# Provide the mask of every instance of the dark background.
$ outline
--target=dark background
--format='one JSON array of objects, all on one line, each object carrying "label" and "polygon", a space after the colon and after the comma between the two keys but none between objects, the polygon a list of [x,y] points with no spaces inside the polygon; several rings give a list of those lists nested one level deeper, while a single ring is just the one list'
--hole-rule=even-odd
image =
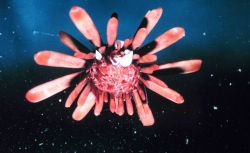
[{"label": "dark background", "polygon": [[[148,153],[154,152],[165,153],[250,153],[249,127],[250,85],[250,0],[153,0],[149,1],[119,0],[73,0],[69,1],[56,0],[52,1],[36,0],[0,0],[0,6],[0,98],[0,153],[6,153],[11,152],[16,153],[20,152],[39,153],[92,153],[96,152],[103,153],[131,152]],[[174,61],[198,58],[204,60],[201,70],[195,74],[165,76],[161,77],[169,86],[182,94],[185,99],[185,104],[177,105],[152,92],[148,93],[151,107],[155,118],[155,126],[143,127],[138,118],[137,114],[131,117],[126,114],[121,117],[110,113],[106,105],[100,117],[95,117],[92,112],[83,120],[79,122],[73,121],[71,117],[74,108],[64,109],[64,102],[72,88],[36,104],[28,103],[24,98],[25,92],[34,86],[74,71],[69,69],[60,69],[35,65],[33,54],[40,50],[48,49],[71,54],[72,52],[59,41],[58,33],[61,29],[73,35],[84,44],[91,48],[90,44],[73,25],[69,18],[68,13],[72,5],[77,5],[86,9],[94,21],[103,39],[106,39],[106,23],[113,12],[119,13],[119,30],[118,38],[122,40],[133,35],[147,10],[159,7],[165,9],[162,17],[157,25],[147,38],[145,44],[172,27],[179,26],[184,27],[186,31],[186,37],[167,49],[158,53],[159,63],[165,63]]]}]

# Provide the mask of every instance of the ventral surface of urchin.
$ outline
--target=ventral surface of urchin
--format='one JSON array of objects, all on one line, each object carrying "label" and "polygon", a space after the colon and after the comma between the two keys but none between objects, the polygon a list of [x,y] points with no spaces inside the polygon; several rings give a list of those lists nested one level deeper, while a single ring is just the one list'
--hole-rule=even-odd
[{"label": "ventral surface of urchin", "polygon": [[[59,35],[62,42],[73,51],[73,55],[66,55],[66,54],[48,50],[40,51],[34,55],[35,62],[40,65],[47,66],[78,69],[79,72],[72,73],[40,85],[33,88],[26,93],[26,99],[30,102],[34,103],[39,102],[60,92],[71,86],[76,86],[69,95],[65,103],[65,107],[70,107],[75,101],[77,105],[72,115],[74,120],[82,120],[94,106],[94,115],[100,115],[104,104],[108,104],[111,112],[122,116],[126,110],[129,115],[133,115],[135,106],[140,120],[144,126],[149,126],[154,124],[154,118],[148,103],[147,95],[145,89],[147,88],[172,101],[178,104],[183,103],[184,99],[179,93],[168,87],[168,85],[153,75],[154,71],[163,71],[169,69],[179,69],[181,74],[185,74],[199,71],[202,61],[198,59],[180,61],[158,65],[156,53],[166,48],[182,38],[185,34],[184,29],[179,27],[172,28],[159,36],[154,40],[145,46],[141,47],[147,36],[154,27],[162,15],[162,8],[158,8],[147,12],[141,24],[133,37],[123,40],[117,40],[118,22],[117,13],[112,15],[107,24],[107,42],[103,43],[98,32],[96,27],[87,12],[81,7],[75,6],[70,9],[69,15],[75,26],[94,46],[92,50],[90,50],[66,32],[60,32]],[[73,81],[76,77],[80,78],[78,82]]]}]

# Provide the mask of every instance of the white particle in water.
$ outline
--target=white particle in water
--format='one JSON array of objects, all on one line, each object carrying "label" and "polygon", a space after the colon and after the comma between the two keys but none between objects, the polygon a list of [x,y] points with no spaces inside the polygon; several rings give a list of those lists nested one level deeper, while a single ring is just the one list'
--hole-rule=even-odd
[{"label": "white particle in water", "polygon": [[42,146],[43,144],[44,143],[39,143],[39,146]]},{"label": "white particle in water", "polygon": [[62,102],[62,99],[59,99],[59,102]]},{"label": "white particle in water", "polygon": [[206,36],[206,32],[203,32],[203,36]]},{"label": "white particle in water", "polygon": [[210,77],[214,77],[214,74],[210,74]]},{"label": "white particle in water", "polygon": [[242,69],[240,68],[239,67],[238,72],[242,72]]},{"label": "white particle in water", "polygon": [[230,81],[229,86],[232,86],[232,83]]},{"label": "white particle in water", "polygon": [[34,35],[42,35],[49,36],[53,37],[57,35],[55,34],[50,33],[39,31],[33,30],[32,33]]},{"label": "white particle in water", "polygon": [[185,144],[188,145],[189,143],[189,139],[187,137],[185,140]]},{"label": "white particle in water", "polygon": [[214,111],[215,110],[218,110],[218,107],[217,106],[213,106]]}]

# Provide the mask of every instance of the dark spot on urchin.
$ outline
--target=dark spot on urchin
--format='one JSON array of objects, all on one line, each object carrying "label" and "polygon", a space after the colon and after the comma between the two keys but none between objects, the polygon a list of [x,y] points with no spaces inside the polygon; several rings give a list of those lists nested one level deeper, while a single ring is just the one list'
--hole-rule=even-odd
[{"label": "dark spot on urchin", "polygon": [[145,55],[151,51],[156,48],[157,44],[157,42],[155,41],[153,41],[140,48],[136,50],[135,49],[135,53],[141,55],[139,56],[144,56]]},{"label": "dark spot on urchin", "polygon": [[148,19],[144,17],[136,31],[133,37],[135,37],[136,34],[140,28],[146,28],[148,24]]},{"label": "dark spot on urchin", "polygon": [[140,73],[140,76],[145,80],[150,80],[149,76],[148,75],[144,73]]},{"label": "dark spot on urchin", "polygon": [[111,18],[114,17],[117,19],[118,19],[118,15],[115,11],[111,16]]},{"label": "dark spot on urchin", "polygon": [[70,81],[70,85],[73,86],[77,84],[84,79],[87,75],[86,71],[84,70],[80,73],[82,74],[80,74],[75,77]]},{"label": "dark spot on urchin", "polygon": [[178,68],[168,68],[170,69],[166,69],[155,71],[154,74],[156,76],[161,76],[174,75],[179,74],[184,72],[182,69]]},{"label": "dark spot on urchin", "polygon": [[137,31],[141,28],[146,28],[148,24],[148,19],[144,17],[139,26],[137,30]]},{"label": "dark spot on urchin", "polygon": [[63,35],[67,35],[72,41],[73,43],[77,48],[79,50],[84,53],[90,53],[91,52],[90,49],[89,49],[84,45],[72,36],[66,32],[62,31],[60,31],[59,34],[59,36]]},{"label": "dark spot on urchin", "polygon": [[154,65],[156,64],[152,62],[150,63],[139,63],[138,65],[142,68],[149,67]]}]

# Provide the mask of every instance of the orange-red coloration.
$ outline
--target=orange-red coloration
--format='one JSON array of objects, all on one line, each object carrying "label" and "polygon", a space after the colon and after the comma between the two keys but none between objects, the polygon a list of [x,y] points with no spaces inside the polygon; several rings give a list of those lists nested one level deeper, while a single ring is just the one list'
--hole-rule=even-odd
[{"label": "orange-red coloration", "polygon": [[99,90],[114,94],[114,95],[118,95],[122,93],[128,93],[134,90],[138,83],[139,75],[139,69],[132,64],[131,65],[127,67],[123,67],[119,65],[118,66],[110,64],[104,62],[100,64],[94,63],[89,70],[90,71],[89,76],[90,79],[93,83]]},{"label": "orange-red coloration", "polygon": [[[122,41],[116,40],[118,28],[118,19],[115,15],[110,18],[107,25],[107,44],[103,44],[98,31],[92,20],[86,11],[78,6],[71,7],[69,15],[71,19],[79,31],[93,44],[95,48],[92,52],[73,37],[65,32],[60,32],[59,35],[62,42],[73,51],[73,56],[51,51],[41,51],[34,55],[35,62],[39,65],[68,68],[76,68],[80,71],[56,79],[35,87],[30,90],[26,93],[26,99],[30,102],[34,103],[39,102],[60,92],[71,86],[75,77],[81,77],[78,83],[73,84],[75,87],[66,100],[65,107],[71,107],[75,101],[77,105],[72,115],[73,119],[78,121],[83,119],[94,106],[94,114],[97,116],[101,114],[104,105],[107,103],[111,112],[121,116],[126,112],[130,115],[137,113],[141,121],[144,126],[150,126],[154,124],[154,117],[149,105],[145,88],[147,88],[172,101],[178,104],[185,102],[183,97],[158,78],[152,75],[156,71],[163,71],[169,69],[180,69],[182,74],[195,72],[200,69],[202,61],[197,59],[176,62],[159,65],[155,63],[157,59],[156,53],[171,45],[180,39],[185,35],[184,29],[179,27],[172,28],[156,38],[154,41],[148,44],[147,50],[141,46],[148,35],[154,27],[160,18],[163,11],[161,7],[147,12],[142,23],[136,32],[133,38],[129,38]],[[134,109],[135,104],[136,111]]]}]

